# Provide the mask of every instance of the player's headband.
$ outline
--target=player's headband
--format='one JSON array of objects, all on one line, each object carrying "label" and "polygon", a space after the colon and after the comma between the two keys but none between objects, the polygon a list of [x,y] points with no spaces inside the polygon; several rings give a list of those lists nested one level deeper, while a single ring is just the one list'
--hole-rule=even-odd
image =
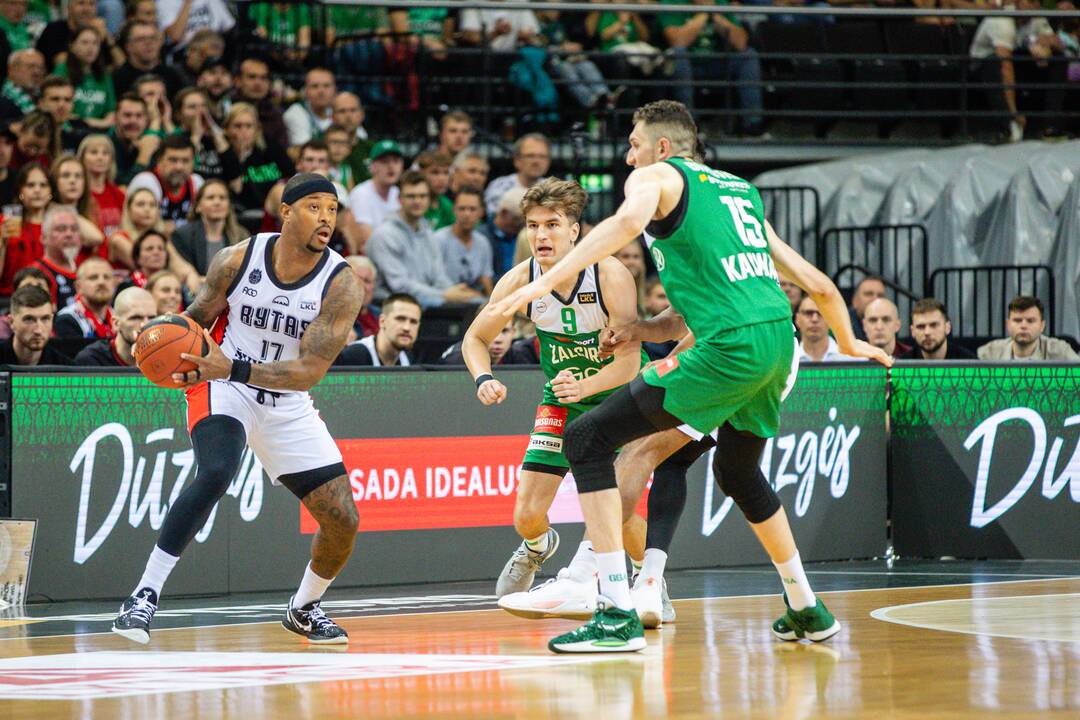
[{"label": "player's headband", "polygon": [[285,190],[282,197],[282,202],[290,205],[303,198],[309,195],[319,193],[328,193],[337,197],[337,192],[334,186],[327,178],[320,176],[315,176]]}]

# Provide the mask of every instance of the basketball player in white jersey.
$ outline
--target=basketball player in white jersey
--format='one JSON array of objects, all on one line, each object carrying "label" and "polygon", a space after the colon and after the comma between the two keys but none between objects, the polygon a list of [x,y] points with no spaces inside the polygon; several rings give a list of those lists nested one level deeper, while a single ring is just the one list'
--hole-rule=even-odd
[{"label": "basketball player in white jersey", "polygon": [[[546,516],[569,465],[562,453],[562,430],[568,423],[636,376],[643,361],[638,343],[625,343],[608,359],[599,358],[599,332],[609,324],[626,325],[636,320],[636,289],[630,272],[616,259],[608,258],[580,273],[574,281],[529,305],[528,314],[536,327],[540,343],[541,367],[548,378],[523,463],[515,503],[514,524],[523,541],[506,565],[496,584],[496,593],[504,610],[526,617],[589,617],[596,606],[595,557],[587,540],[580,545],[558,588],[545,587],[541,595],[527,592],[539,567],[558,549],[559,537]],[[588,197],[577,182],[548,178],[531,188],[521,201],[532,257],[511,270],[498,282],[491,297],[496,301],[537,277],[571,251],[580,231],[579,220]],[[504,401],[507,388],[492,376],[488,347],[503,328],[506,319],[480,312],[468,330],[462,344],[463,358],[476,381],[479,401],[487,405]],[[624,528],[628,547],[644,548],[645,523],[634,514]],[[558,590],[556,599],[546,597],[551,589]]]},{"label": "basketball player in white jersey", "polygon": [[171,506],[143,575],[113,623],[113,631],[138,642],[149,643],[149,628],[165,580],[238,471],[245,445],[250,446],[274,484],[282,484],[297,496],[320,525],[312,541],[311,560],[281,624],[313,643],[347,644],[347,632],[327,617],[320,608],[321,596],[349,559],[356,536],[358,517],[340,452],[313,406],[307,391],[321,380],[345,344],[363,299],[361,289],[341,256],[327,247],[335,227],[338,204],[334,186],[321,175],[306,173],[291,178],[282,193],[281,234],[260,234],[215,254],[203,287],[187,314],[203,326],[209,350],[204,356],[183,356],[197,365],[197,369],[173,377],[187,386],[188,424],[197,463],[196,476]]}]

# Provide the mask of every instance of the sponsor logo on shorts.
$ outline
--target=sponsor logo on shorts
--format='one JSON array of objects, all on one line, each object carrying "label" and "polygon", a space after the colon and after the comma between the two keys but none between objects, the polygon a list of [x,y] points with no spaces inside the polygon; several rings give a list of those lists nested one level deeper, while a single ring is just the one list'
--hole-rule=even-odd
[{"label": "sponsor logo on shorts", "polygon": [[661,378],[679,367],[679,360],[678,356],[665,359],[655,366],[657,377]]},{"label": "sponsor logo on shorts", "polygon": [[286,296],[280,295],[273,298],[272,303],[276,305],[279,305],[287,307],[290,305],[289,299]]},{"label": "sponsor logo on shorts", "polygon": [[243,294],[252,297],[256,297],[258,293],[256,289],[249,286],[244,286],[242,289]]},{"label": "sponsor logo on shorts", "polygon": [[561,453],[563,448],[563,439],[560,437],[549,437],[541,435],[532,435],[529,440],[528,451],[541,451]]},{"label": "sponsor logo on shorts", "polygon": [[546,433],[560,435],[563,433],[568,415],[568,408],[549,405],[542,405],[538,407],[532,432],[535,433]]},{"label": "sponsor logo on shorts", "polygon": [[594,304],[597,302],[596,293],[594,292],[581,292],[577,294],[577,302],[580,304]]}]

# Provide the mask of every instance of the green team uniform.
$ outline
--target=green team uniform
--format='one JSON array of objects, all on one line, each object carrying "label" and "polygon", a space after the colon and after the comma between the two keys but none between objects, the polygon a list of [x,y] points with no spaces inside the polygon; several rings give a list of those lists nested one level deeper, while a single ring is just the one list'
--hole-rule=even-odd
[{"label": "green team uniform", "polygon": [[[614,359],[599,360],[599,332],[608,325],[608,317],[601,292],[598,265],[593,265],[580,272],[574,289],[565,299],[553,292],[529,303],[527,315],[534,322],[539,342],[541,368],[548,381],[544,386],[542,403],[538,406],[530,441],[523,461],[526,470],[529,463],[565,469],[570,466],[563,453],[563,435],[567,425],[585,412],[599,405],[614,389],[598,393],[573,404],[562,404],[551,390],[550,381],[563,370],[570,370],[578,379],[594,375]],[[539,264],[535,259],[530,259],[530,281],[542,274]]]},{"label": "green team uniform", "polygon": [[756,187],[743,179],[681,157],[665,161],[684,176],[684,192],[677,207],[667,218],[650,223],[644,235],[671,304],[684,318],[696,341],[694,347],[644,372],[644,382],[665,389],[664,409],[704,435],[729,421],[733,428],[766,438],[776,434],[779,424],[779,407],[787,385],[794,380],[794,338],[789,302],[780,287],[768,246],[761,199]]}]

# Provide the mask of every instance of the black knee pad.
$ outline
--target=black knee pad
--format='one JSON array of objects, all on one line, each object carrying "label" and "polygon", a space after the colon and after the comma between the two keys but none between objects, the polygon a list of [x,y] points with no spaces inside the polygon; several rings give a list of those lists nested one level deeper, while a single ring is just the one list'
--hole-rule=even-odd
[{"label": "black knee pad", "polygon": [[579,493],[594,492],[617,488],[617,484],[614,469],[614,450],[602,432],[599,424],[594,418],[592,412],[588,412],[569,424],[564,435],[563,451],[573,470],[576,485]]},{"label": "black knee pad", "polygon": [[599,424],[595,421],[591,413],[585,413],[567,425],[563,440],[563,453],[571,465],[592,459],[598,454],[605,452],[604,441],[601,435]]},{"label": "black knee pad", "polygon": [[755,524],[768,520],[780,509],[781,504],[777,494],[762,473],[759,466],[754,465],[752,469],[735,463],[725,462],[718,451],[714,461],[714,471],[721,490],[736,503],[748,521]]}]

